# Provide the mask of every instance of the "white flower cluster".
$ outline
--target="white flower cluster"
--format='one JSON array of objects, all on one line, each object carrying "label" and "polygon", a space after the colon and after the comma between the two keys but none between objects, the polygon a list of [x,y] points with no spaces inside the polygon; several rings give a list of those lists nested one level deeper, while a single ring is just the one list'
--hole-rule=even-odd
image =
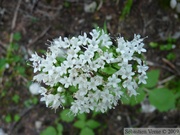
[{"label": "white flower cluster", "polygon": [[72,100],[70,110],[75,114],[85,112],[89,114],[90,110],[105,112],[106,110],[116,106],[118,101],[124,93],[129,93],[129,96],[133,95],[137,95],[136,89],[140,83],[146,83],[146,71],[148,68],[145,63],[140,57],[142,52],[147,52],[143,47],[144,46],[143,39],[140,38],[140,35],[134,35],[134,39],[131,41],[125,41],[123,37],[117,38],[117,45],[113,45],[109,35],[102,30],[93,29],[89,34],[84,33],[84,34],[77,37],[67,38],[66,37],[63,39],[60,37],[52,42],[46,55],[41,57],[36,54],[32,54],[30,60],[33,63],[34,73],[38,73],[34,76],[33,80],[42,83],[42,82],[48,87],[41,87],[40,91],[39,91],[42,96],[41,101],[45,101],[47,107],[50,107],[56,109],[60,106],[61,107],[70,97],[66,96],[71,94]]}]

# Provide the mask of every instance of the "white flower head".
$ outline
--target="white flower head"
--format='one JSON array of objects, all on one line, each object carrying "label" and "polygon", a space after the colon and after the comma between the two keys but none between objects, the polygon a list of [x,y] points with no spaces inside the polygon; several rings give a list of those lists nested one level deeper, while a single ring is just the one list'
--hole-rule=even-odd
[{"label": "white flower head", "polygon": [[[125,93],[129,93],[129,96],[137,95],[136,89],[137,89],[139,84],[146,83],[147,75],[146,77],[146,72],[148,68],[145,63],[139,56],[146,51],[143,47],[144,47],[143,39],[138,35],[134,35],[134,39],[131,41],[126,40],[122,37],[116,39],[118,45],[113,45],[110,35],[105,33],[103,30],[99,30],[93,29],[89,34],[85,33],[76,37],[69,38],[65,37],[65,38],[60,37],[52,41],[48,51],[45,55],[41,57],[36,54],[38,53],[32,54],[30,60],[36,74],[33,78],[33,80],[39,83],[44,83],[45,87],[38,88],[37,83],[36,86],[33,90],[31,85],[31,91],[38,89],[41,96],[41,101],[45,102],[46,106],[52,108],[56,110],[59,107],[63,107],[68,98],[72,98],[71,106],[70,109],[73,114],[84,113],[88,113],[92,110],[93,111],[98,111],[105,112],[109,109],[111,109],[116,106],[118,102]],[[86,36],[90,34],[90,37]],[[126,92],[123,91],[125,88]]]}]

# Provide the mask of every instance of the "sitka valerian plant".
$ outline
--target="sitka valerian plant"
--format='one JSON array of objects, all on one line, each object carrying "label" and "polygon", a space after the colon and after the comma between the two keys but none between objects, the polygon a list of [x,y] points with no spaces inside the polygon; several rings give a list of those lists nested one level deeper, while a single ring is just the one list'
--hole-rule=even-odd
[{"label": "sitka valerian plant", "polygon": [[111,40],[110,35],[106,34],[103,30],[97,29],[93,29],[89,34],[85,33],[76,37],[69,38],[65,37],[65,38],[60,37],[52,41],[50,45],[46,54],[41,57],[36,54],[38,53],[32,54],[31,60],[33,66],[35,75],[33,80],[46,85],[39,90],[39,91],[42,96],[41,101],[45,101],[47,107],[55,109],[65,106],[66,102],[70,100],[71,105],[70,110],[75,115],[79,113],[89,113],[90,110],[104,112],[116,106],[121,97],[128,94],[130,96],[134,95],[135,97],[138,93],[137,94],[136,90],[141,83],[145,84],[147,79],[146,72],[148,68],[145,62],[142,58],[142,52],[147,52],[144,48],[143,38],[140,38],[140,35],[134,35],[134,39],[130,41],[125,40],[123,37],[117,37],[115,45]]}]

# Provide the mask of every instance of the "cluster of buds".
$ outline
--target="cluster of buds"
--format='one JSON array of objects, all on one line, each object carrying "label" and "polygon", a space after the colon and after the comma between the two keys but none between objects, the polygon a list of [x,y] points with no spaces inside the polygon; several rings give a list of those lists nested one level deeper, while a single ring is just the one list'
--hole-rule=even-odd
[{"label": "cluster of buds", "polygon": [[76,37],[69,38],[65,37],[65,38],[60,37],[52,41],[48,49],[47,53],[43,56],[38,56],[37,53],[33,54],[30,60],[36,74],[33,78],[33,80],[39,83],[43,83],[45,86],[40,88],[39,92],[42,96],[40,101],[45,101],[47,107],[52,108],[56,110],[59,107],[64,107],[67,101],[71,103],[70,111],[75,115],[79,113],[88,113],[92,110],[93,111],[97,111],[104,112],[116,106],[118,102],[127,92],[129,96],[135,95],[134,96],[138,95],[137,90],[139,84],[144,83],[145,85],[147,79],[146,72],[148,68],[146,64],[142,59],[142,53],[147,51],[142,47],[144,46],[143,39],[138,35],[134,35],[134,39],[132,41],[128,41],[121,37],[115,38],[116,44],[113,43],[109,35],[102,30],[93,29],[89,34],[85,33]]}]

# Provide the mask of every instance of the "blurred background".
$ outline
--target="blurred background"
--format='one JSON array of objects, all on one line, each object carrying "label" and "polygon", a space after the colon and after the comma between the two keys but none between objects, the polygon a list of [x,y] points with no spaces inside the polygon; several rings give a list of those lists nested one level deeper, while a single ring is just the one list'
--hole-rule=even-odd
[{"label": "blurred background", "polygon": [[[175,128],[180,127],[180,49],[180,3],[175,0],[145,0],[147,1],[138,0],[65,0],[0,0],[0,135],[69,135],[122,135],[124,127],[168,127]],[[123,98],[115,108],[103,114],[92,112],[88,114],[82,114],[75,117],[68,115],[68,108],[62,109],[58,109],[55,111],[45,107],[45,104],[39,101],[40,97],[37,93],[33,91],[36,87],[32,81],[33,75],[33,70],[28,59],[29,59],[32,53],[36,52],[40,55],[45,52],[52,40],[60,36],[65,37],[77,36],[85,32],[89,32],[95,27],[105,28],[112,36],[122,36],[129,40],[133,38],[134,34],[139,34],[144,37],[145,47],[147,51],[145,55],[149,67],[147,84],[142,86],[138,90],[140,95],[129,99]]]}]

